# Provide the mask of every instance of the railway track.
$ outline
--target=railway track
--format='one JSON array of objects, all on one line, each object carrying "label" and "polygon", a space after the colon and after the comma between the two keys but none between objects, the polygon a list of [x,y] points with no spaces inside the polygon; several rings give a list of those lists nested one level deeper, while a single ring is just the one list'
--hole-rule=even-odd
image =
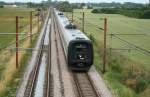
[{"label": "railway track", "polygon": [[[76,97],[101,97],[97,91],[97,90],[94,85],[94,84],[88,74],[86,73],[78,72],[80,73],[70,71],[71,76],[72,74],[73,83],[76,89],[75,88],[76,92],[75,90],[76,94]],[[54,20],[55,24],[55,28],[56,30],[55,34],[58,34],[59,39],[62,41],[60,37],[60,32],[61,34],[60,30],[59,26],[58,26],[56,18]],[[60,75],[61,75],[61,68],[59,71]],[[61,42],[61,47],[63,48],[63,46]],[[63,50],[63,54],[65,54],[64,50]],[[63,84],[61,87],[63,88]],[[63,93],[63,97],[65,96]],[[61,83],[63,83],[62,80]],[[56,51],[59,52],[58,50]],[[58,45],[57,48],[58,49]],[[59,59],[58,60],[59,62]]]},{"label": "railway track", "polygon": [[[49,17],[48,15],[48,19],[47,17],[46,22],[44,26],[44,33],[42,37],[42,39],[40,45],[40,49],[39,47],[40,51],[39,49],[38,54],[35,67],[34,68],[30,75],[26,89],[24,95],[24,97],[34,97],[35,93],[35,89],[37,81],[37,76],[38,78],[39,71],[41,64],[42,59],[44,51],[44,43],[46,32],[46,28],[48,27],[46,27],[48,23]],[[50,63],[49,65],[48,63],[46,71],[45,82],[48,82],[46,83],[47,87],[46,86],[45,91],[47,91],[47,93],[44,92],[44,95],[47,95],[43,97],[49,97],[49,89],[50,91],[49,85],[50,77],[49,79],[50,75],[49,76],[50,72],[50,65],[49,67]]]},{"label": "railway track", "polygon": [[73,72],[72,72],[74,83],[76,87],[78,93],[78,97],[102,97],[98,94],[97,90],[94,85],[92,81],[87,73],[83,73],[79,72],[81,73]]}]

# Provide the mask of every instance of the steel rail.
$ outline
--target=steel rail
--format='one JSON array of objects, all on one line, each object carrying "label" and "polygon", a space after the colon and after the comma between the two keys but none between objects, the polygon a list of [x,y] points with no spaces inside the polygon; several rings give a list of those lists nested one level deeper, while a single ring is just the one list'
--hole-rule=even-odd
[{"label": "steel rail", "polygon": [[96,86],[95,88],[94,82],[93,82],[87,72],[86,75],[89,81],[90,81],[90,85],[91,84],[94,91],[97,97],[101,97],[101,96],[98,92]]},{"label": "steel rail", "polygon": [[[51,90],[51,83],[52,85],[51,80],[52,80],[51,75],[51,33],[52,25],[52,21],[50,26],[49,30],[50,28],[49,36],[49,40],[48,53],[47,61],[48,65],[47,70],[47,82],[46,93],[46,97],[49,97],[53,94],[49,94],[51,93],[50,88]],[[52,15],[52,10],[50,7],[49,11],[50,9],[51,17]],[[49,17],[50,19],[50,14]]]}]

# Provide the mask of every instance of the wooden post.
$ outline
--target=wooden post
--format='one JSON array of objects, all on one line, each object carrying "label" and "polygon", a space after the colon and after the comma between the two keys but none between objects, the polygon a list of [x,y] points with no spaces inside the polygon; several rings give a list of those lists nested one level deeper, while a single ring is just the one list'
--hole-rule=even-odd
[{"label": "wooden post", "polygon": [[72,8],[72,24],[74,21],[74,13]]},{"label": "wooden post", "polygon": [[104,18],[104,42],[103,55],[103,73],[107,72],[106,71],[106,47],[107,43],[106,45],[107,40],[106,42],[107,35],[106,37],[107,31],[107,18]]},{"label": "wooden post", "polygon": [[38,32],[39,34],[40,24],[40,13],[38,11]]},{"label": "wooden post", "polygon": [[30,13],[30,42],[32,42],[32,10]]},{"label": "wooden post", "polygon": [[84,21],[85,15],[83,11],[82,23],[82,30],[84,34],[84,25],[85,19]]},{"label": "wooden post", "polygon": [[16,68],[17,70],[19,66],[18,57],[18,38],[19,26],[19,18],[20,17],[16,16]]}]

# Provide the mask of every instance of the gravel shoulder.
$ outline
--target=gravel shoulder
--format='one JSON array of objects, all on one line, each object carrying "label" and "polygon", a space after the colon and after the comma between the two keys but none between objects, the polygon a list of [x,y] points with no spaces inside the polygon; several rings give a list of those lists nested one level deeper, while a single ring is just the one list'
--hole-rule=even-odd
[{"label": "gravel shoulder", "polygon": [[102,77],[96,70],[94,66],[92,66],[92,67],[89,71],[88,73],[91,78],[91,79],[95,85],[95,86],[97,89],[97,90],[101,96],[102,97],[114,97],[111,92],[108,88]]}]

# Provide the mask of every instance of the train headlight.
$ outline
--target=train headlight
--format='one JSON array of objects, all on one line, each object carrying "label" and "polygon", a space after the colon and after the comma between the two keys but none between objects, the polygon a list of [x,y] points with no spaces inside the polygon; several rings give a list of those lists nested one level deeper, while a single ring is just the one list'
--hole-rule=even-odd
[{"label": "train headlight", "polygon": [[83,54],[78,54],[77,57],[77,59],[84,60],[85,58]]}]

